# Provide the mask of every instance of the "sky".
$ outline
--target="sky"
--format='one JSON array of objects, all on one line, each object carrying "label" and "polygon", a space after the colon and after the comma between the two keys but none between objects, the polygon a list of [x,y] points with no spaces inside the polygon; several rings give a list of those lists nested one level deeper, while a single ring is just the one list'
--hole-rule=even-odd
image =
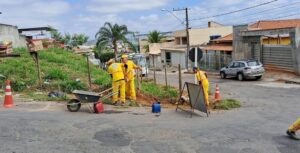
[{"label": "sky", "polygon": [[[0,23],[15,25],[21,28],[48,26],[54,27],[63,33],[82,33],[88,35],[92,41],[94,38],[95,34],[105,22],[109,22],[127,25],[130,31],[137,32],[144,34],[155,29],[164,32],[178,30],[185,28],[184,24],[178,20],[185,20],[185,11],[172,12],[180,19],[176,19],[169,11],[161,11],[162,9],[171,10],[174,8],[189,8],[189,18],[193,21],[189,22],[192,28],[202,28],[206,26],[208,21],[215,21],[225,25],[234,25],[254,22],[258,20],[296,18],[300,18],[300,0],[278,0],[270,4],[261,6],[250,10],[239,12],[224,16],[216,17],[211,16],[236,10],[260,4],[266,2],[273,1],[271,0],[184,0],[0,0]],[[201,20],[193,20],[205,17],[209,17]]]}]

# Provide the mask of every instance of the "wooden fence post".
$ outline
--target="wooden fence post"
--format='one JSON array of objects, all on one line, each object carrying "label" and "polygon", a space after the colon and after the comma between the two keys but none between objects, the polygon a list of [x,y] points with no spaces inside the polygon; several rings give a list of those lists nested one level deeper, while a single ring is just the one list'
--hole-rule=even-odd
[{"label": "wooden fence post", "polygon": [[154,83],[157,84],[156,79],[156,63],[154,61],[154,55],[151,57],[153,57],[153,61],[154,71]]},{"label": "wooden fence post", "polygon": [[167,69],[165,65],[165,81],[166,87],[168,87],[168,83],[167,74]]},{"label": "wooden fence post", "polygon": [[91,88],[92,87],[91,78],[90,67],[89,56],[87,53],[86,57],[87,55],[87,63],[88,75],[89,87]]},{"label": "wooden fence post", "polygon": [[181,70],[181,66],[182,65],[178,64],[178,68],[179,78],[179,94],[181,92],[182,88],[182,79]]}]

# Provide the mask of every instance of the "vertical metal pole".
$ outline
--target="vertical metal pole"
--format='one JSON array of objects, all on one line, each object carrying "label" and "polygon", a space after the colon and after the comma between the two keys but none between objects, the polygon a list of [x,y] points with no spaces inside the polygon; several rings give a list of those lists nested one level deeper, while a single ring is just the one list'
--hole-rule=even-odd
[{"label": "vertical metal pole", "polygon": [[[195,65],[194,66],[198,68],[197,59],[198,54],[197,56],[198,53],[198,48],[196,46],[195,51]],[[195,74],[194,79],[196,85],[198,81],[197,82],[197,78]]]},{"label": "vertical metal pole", "polygon": [[178,68],[179,78],[179,93],[181,93],[182,87],[182,79],[181,66],[182,65],[178,64]]},{"label": "vertical metal pole", "polygon": [[92,85],[91,80],[90,67],[89,59],[89,55],[85,55],[87,56],[87,62],[88,76],[89,86],[91,89]]},{"label": "vertical metal pole", "polygon": [[186,18],[186,31],[187,41],[187,45],[186,60],[186,69],[188,69],[188,63],[189,57],[190,45],[189,30],[189,21],[188,8],[185,8]]},{"label": "vertical metal pole", "polygon": [[198,55],[198,48],[196,46],[195,51],[195,67],[198,67],[198,63],[197,59]]},{"label": "vertical metal pole", "polygon": [[165,65],[165,82],[167,88],[168,86],[167,73],[167,69]]}]

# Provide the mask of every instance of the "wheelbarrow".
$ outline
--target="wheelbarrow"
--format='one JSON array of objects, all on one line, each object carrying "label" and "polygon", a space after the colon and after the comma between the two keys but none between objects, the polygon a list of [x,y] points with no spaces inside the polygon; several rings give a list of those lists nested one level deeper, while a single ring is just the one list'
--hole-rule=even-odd
[{"label": "wheelbarrow", "polygon": [[[91,92],[79,90],[74,90],[72,93],[75,95],[76,99],[71,99],[67,104],[67,109],[71,112],[76,112],[80,110],[82,104],[88,104],[88,105],[91,111],[92,110],[89,104],[93,104],[93,109],[97,114],[97,107],[96,109],[97,104],[104,100],[109,98],[113,96],[113,95],[117,93],[114,93],[112,92],[112,88],[110,88],[100,93]],[[103,96],[104,93],[108,93],[107,94]]]}]

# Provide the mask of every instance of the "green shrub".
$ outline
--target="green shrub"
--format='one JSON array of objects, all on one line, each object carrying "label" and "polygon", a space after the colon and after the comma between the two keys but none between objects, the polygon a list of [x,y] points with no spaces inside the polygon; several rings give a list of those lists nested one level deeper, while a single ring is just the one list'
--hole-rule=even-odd
[{"label": "green shrub", "polygon": [[228,110],[241,107],[241,103],[238,101],[234,99],[227,99],[220,101],[221,102],[215,104],[214,108],[217,109],[224,110]]},{"label": "green shrub", "polygon": [[169,87],[165,87],[157,85],[153,84],[155,83],[149,82],[143,82],[141,88],[142,92],[161,98],[171,98],[178,97],[178,93],[175,88]]},{"label": "green shrub", "polygon": [[12,90],[17,92],[21,92],[24,91],[27,87],[26,88],[26,83],[22,81],[12,81],[11,84]]}]

